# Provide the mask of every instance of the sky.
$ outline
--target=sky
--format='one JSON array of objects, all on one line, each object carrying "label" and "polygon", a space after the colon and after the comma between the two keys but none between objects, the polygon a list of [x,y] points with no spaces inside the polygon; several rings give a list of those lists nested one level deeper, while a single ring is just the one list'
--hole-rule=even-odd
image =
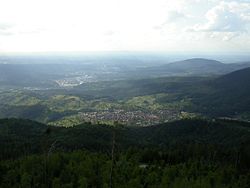
[{"label": "sky", "polygon": [[250,0],[226,0],[222,1],[216,0],[0,0],[0,53],[17,52],[29,52],[92,51],[153,51],[176,52],[207,52],[211,53],[216,52],[246,52],[250,51]]}]

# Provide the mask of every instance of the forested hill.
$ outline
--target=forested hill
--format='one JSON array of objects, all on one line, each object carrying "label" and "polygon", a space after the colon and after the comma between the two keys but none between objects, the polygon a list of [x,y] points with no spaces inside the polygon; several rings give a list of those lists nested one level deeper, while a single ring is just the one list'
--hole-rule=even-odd
[{"label": "forested hill", "polygon": [[55,188],[94,187],[138,188],[143,187],[151,188],[158,187],[174,187],[178,188],[189,187],[205,187],[209,188],[220,187],[230,188],[234,187],[241,188],[248,188],[250,184],[249,180],[250,174],[250,123],[238,122],[238,121],[190,119],[148,127],[112,127],[104,125],[98,125],[84,124],[70,128],[50,127],[30,120],[12,119],[1,119],[0,124],[0,188],[17,187],[30,187],[34,188],[47,187]]},{"label": "forested hill", "polygon": [[144,71],[150,74],[154,73],[154,75],[163,76],[188,76],[193,75],[191,76],[198,75],[202,76],[207,75],[220,75],[230,73],[230,72],[249,67],[249,63],[237,63],[227,64],[216,60],[200,58],[191,58],[193,59],[188,59],[180,61],[170,63],[158,66],[150,67],[144,68],[146,69],[140,71],[140,75]]},{"label": "forested hill", "polygon": [[[160,93],[168,94],[159,101],[161,105],[165,103],[177,102],[180,103],[180,100],[185,99],[190,100],[191,104],[184,109],[186,111],[198,113],[208,116],[219,117],[223,116],[232,117],[242,117],[242,114],[250,114],[250,69],[246,68],[218,77],[166,77],[150,79],[106,82],[102,82],[91,84],[84,84],[75,88],[75,90],[71,92],[81,96],[80,92],[90,96],[111,98],[112,100],[117,99],[122,99],[137,96],[150,95]],[[249,119],[249,116],[242,118],[245,119]]]},{"label": "forested hill", "polygon": [[12,155],[15,156],[21,155],[27,153],[38,153],[43,151],[44,147],[47,147],[53,143],[55,151],[69,151],[83,148],[98,151],[105,151],[109,150],[112,138],[112,131],[115,130],[117,135],[117,143],[120,149],[126,149],[132,146],[142,148],[146,147],[153,148],[168,148],[177,144],[209,144],[227,147],[234,147],[236,148],[245,143],[250,143],[250,123],[239,122],[235,121],[215,120],[190,119],[182,120],[164,124],[146,127],[123,127],[121,126],[115,129],[110,126],[102,125],[84,124],[70,128],[54,127],[47,126],[30,120],[12,119],[2,119],[0,122],[0,129],[1,157]]},{"label": "forested hill", "polygon": [[192,58],[194,59],[189,59],[172,63],[165,65],[165,68],[163,65],[162,67],[169,71],[174,72],[179,72],[193,74],[206,74],[210,73],[214,74],[225,73],[233,69],[228,65],[215,60],[206,59],[200,58]]},{"label": "forested hill", "polygon": [[206,88],[207,93],[202,93],[196,96],[194,91],[194,96],[197,98],[193,98],[195,105],[199,106],[199,110],[214,116],[238,116],[243,117],[239,114],[246,114],[250,112],[250,68],[245,68],[225,75],[218,78],[205,83],[201,88]]},{"label": "forested hill", "polygon": [[242,90],[248,91],[250,94],[250,68],[245,68],[231,73],[226,75],[222,76],[216,80],[215,84],[219,87],[227,89],[235,90],[236,88],[239,92]]}]

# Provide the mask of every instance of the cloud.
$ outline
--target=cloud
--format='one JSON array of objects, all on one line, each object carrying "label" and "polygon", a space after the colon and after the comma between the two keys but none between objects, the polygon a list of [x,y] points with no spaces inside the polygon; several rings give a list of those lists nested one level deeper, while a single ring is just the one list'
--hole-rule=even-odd
[{"label": "cloud", "polygon": [[203,24],[198,24],[192,27],[190,30],[196,31],[213,32],[247,32],[247,25],[249,24],[250,18],[250,4],[248,3],[231,2],[227,2],[223,1],[224,2],[221,2],[216,6],[209,10],[206,14],[207,23]]},{"label": "cloud", "polygon": [[227,42],[225,41],[229,41],[236,37],[240,36],[240,33],[236,32],[210,32],[212,33],[207,33],[206,37],[209,37],[211,39],[217,39],[219,38],[221,40]]},{"label": "cloud", "polygon": [[169,27],[167,28],[173,27],[173,24],[176,25],[178,21],[179,22],[189,17],[189,15],[185,14],[183,11],[179,10],[171,10],[167,12],[166,18],[164,22],[158,25],[152,27],[154,28],[152,29],[159,30],[165,29],[165,27]]},{"label": "cloud", "polygon": [[11,29],[13,28],[13,25],[5,23],[0,23],[0,35],[5,35],[3,36],[12,35]]},{"label": "cloud", "polygon": [[[238,50],[240,45],[244,49],[250,49],[249,40],[250,4],[249,0],[217,0],[177,0],[173,1],[169,0],[106,0],[108,1],[96,0],[89,1],[77,0],[70,1],[66,0],[22,0],[0,0],[2,2],[0,7],[0,41],[2,48],[6,51],[48,51],[99,50],[113,49],[118,50],[171,50],[175,49],[184,51],[192,49],[205,50],[212,50],[216,47],[220,50],[225,50],[230,48]],[[11,23],[11,25],[1,23]]]},{"label": "cloud", "polygon": [[18,35],[22,35],[37,34],[44,30],[43,29],[36,26],[20,24],[3,23],[0,23],[0,35],[5,36]]},{"label": "cloud", "polygon": [[167,17],[166,22],[172,22],[185,18],[186,16],[183,12],[175,10],[171,11],[169,11]]},{"label": "cloud", "polygon": [[103,33],[105,37],[106,36],[112,36],[116,34],[116,32],[112,30],[108,30]]},{"label": "cloud", "polygon": [[240,35],[237,33],[230,32],[225,34],[224,35],[222,38],[223,41],[229,41],[234,38]]},{"label": "cloud", "polygon": [[0,30],[6,30],[12,27],[10,24],[2,23],[0,23]]}]

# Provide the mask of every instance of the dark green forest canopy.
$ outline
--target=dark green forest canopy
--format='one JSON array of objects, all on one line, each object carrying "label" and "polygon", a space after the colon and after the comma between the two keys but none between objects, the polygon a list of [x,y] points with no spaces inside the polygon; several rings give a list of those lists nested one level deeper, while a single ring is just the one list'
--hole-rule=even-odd
[{"label": "dark green forest canopy", "polygon": [[189,119],[148,127],[114,127],[103,125],[84,124],[70,128],[52,127],[29,120],[15,119],[0,119],[0,126],[1,152],[0,169],[0,187],[106,187],[110,187],[110,177],[112,132],[116,132],[115,161],[112,185],[116,187],[185,187],[249,187],[250,167],[250,123],[228,120]]},{"label": "dark green forest canopy", "polygon": [[[1,148],[3,157],[4,157],[5,149],[10,150],[20,150],[20,154],[24,151],[37,153],[36,152],[41,151],[42,146],[56,142],[55,147],[55,151],[72,151],[72,150],[85,148],[94,151],[107,151],[110,147],[112,136],[112,131],[115,130],[117,135],[117,144],[121,150],[131,147],[135,147],[144,148],[144,147],[153,148],[166,149],[176,145],[195,144],[212,145],[221,146],[227,148],[238,148],[239,146],[249,144],[250,136],[250,123],[225,120],[188,119],[147,127],[127,127],[123,126],[116,128],[105,125],[84,124],[70,128],[47,126],[30,120],[12,119],[2,119],[0,122]],[[14,151],[13,155],[14,156],[19,156]]]}]

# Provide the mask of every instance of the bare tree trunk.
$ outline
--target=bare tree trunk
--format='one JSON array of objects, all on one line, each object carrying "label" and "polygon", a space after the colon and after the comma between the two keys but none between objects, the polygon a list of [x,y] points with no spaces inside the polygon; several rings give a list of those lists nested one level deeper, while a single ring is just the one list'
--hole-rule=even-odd
[{"label": "bare tree trunk", "polygon": [[116,136],[115,129],[113,129],[113,133],[111,134],[113,134],[112,143],[112,147],[111,160],[111,164],[110,179],[110,188],[113,188],[113,174],[114,164],[114,160],[115,146],[115,138]]}]

